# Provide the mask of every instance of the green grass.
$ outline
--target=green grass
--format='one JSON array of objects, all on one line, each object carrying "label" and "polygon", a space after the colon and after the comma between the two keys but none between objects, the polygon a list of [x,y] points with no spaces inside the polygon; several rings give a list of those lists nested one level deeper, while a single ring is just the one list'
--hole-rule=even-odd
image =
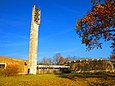
[{"label": "green grass", "polygon": [[115,80],[114,76],[112,79],[111,77],[105,80],[104,78],[89,77],[85,78],[81,77],[77,75],[67,74],[62,75],[46,74],[41,74],[39,75],[28,75],[12,76],[0,76],[0,86],[115,86],[114,84]]}]

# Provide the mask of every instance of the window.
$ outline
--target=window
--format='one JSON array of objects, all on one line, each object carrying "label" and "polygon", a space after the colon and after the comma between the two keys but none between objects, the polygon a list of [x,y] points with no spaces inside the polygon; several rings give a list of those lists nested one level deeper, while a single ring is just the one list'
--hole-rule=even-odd
[{"label": "window", "polygon": [[5,68],[6,67],[6,63],[0,63],[0,68]]},{"label": "window", "polygon": [[24,65],[27,66],[27,64],[28,63],[24,62]]}]

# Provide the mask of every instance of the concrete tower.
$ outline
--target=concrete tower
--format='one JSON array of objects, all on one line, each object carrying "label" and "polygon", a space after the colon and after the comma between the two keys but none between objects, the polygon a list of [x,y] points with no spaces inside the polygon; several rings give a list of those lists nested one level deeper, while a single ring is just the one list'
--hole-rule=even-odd
[{"label": "concrete tower", "polygon": [[32,18],[31,25],[30,38],[29,50],[29,54],[28,59],[29,59],[28,63],[29,61],[28,66],[28,73],[31,74],[36,74],[37,72],[37,58],[38,54],[37,56],[38,52],[38,34],[40,22],[40,10],[35,7],[35,4],[32,10]]}]

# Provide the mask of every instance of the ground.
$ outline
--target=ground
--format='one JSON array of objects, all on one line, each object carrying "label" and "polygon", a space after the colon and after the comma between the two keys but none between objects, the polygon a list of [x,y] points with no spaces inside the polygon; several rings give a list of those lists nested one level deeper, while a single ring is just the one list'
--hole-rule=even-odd
[{"label": "ground", "polygon": [[115,77],[103,77],[105,78],[100,77],[96,78],[98,77],[89,77],[85,78],[77,75],[78,76],[74,75],[76,76],[69,74],[60,75],[50,74],[41,74],[39,75],[29,75],[13,76],[0,76],[0,86],[115,86],[114,84],[115,82]]}]

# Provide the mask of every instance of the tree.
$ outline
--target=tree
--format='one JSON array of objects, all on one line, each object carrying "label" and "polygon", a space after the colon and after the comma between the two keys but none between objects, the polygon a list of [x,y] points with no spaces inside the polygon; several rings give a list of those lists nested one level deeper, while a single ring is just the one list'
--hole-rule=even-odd
[{"label": "tree", "polygon": [[78,60],[78,57],[76,56],[67,56],[66,58],[69,60]]},{"label": "tree", "polygon": [[82,38],[82,43],[86,45],[87,47],[87,49],[92,50],[90,49],[97,48],[102,48],[102,44],[101,40],[102,42],[101,38],[102,39],[105,41],[112,41],[112,43],[110,47],[113,48],[115,48],[115,0],[92,0],[93,5],[89,12],[87,12],[86,16],[81,19],[78,20],[76,25],[76,29],[75,29],[80,38]]},{"label": "tree", "polygon": [[43,57],[42,61],[39,63],[45,65],[49,65],[53,64],[53,63],[52,59],[47,57]]},{"label": "tree", "polygon": [[65,58],[61,57],[59,57],[58,60],[58,64],[64,64],[65,60]]},{"label": "tree", "polygon": [[57,65],[62,64],[65,62],[65,58],[61,56],[61,54],[60,53],[56,53],[53,58],[54,65],[55,64],[59,64]]},{"label": "tree", "polygon": [[61,57],[61,54],[59,53],[57,53],[53,56],[53,60],[54,64],[58,64],[59,61],[58,60],[59,57]]},{"label": "tree", "polygon": [[115,48],[114,48],[111,55],[110,56],[110,60],[114,60],[115,63]]}]

